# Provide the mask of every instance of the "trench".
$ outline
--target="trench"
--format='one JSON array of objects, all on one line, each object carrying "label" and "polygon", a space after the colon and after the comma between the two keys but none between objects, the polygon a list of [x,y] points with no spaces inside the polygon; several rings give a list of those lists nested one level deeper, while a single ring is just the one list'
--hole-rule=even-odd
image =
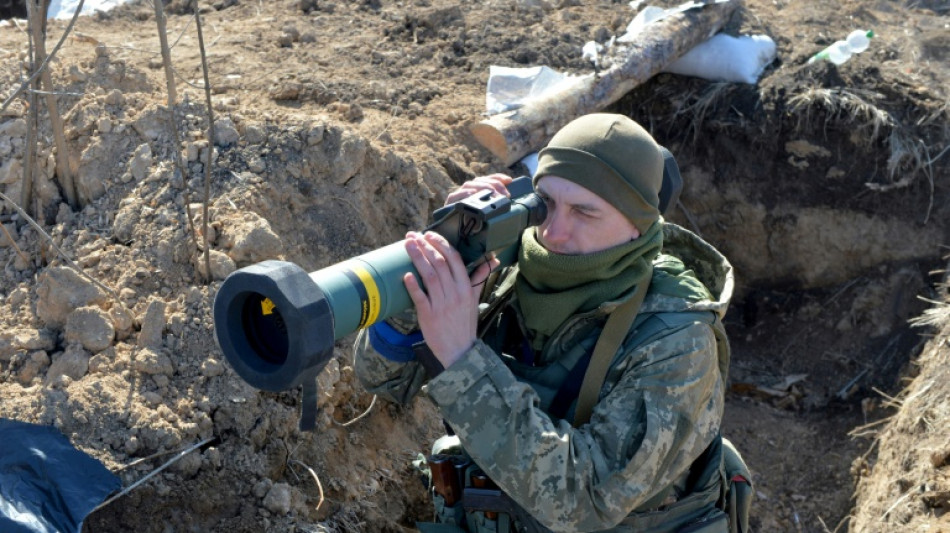
[{"label": "trench", "polygon": [[[744,138],[751,131],[736,124],[724,134],[721,122],[706,120],[697,135],[711,141],[698,144],[675,128],[653,128],[658,140],[676,154],[685,184],[680,204],[666,218],[697,233],[726,253],[736,270],[736,292],[725,322],[733,350],[723,434],[737,445],[753,472],[756,490],[752,526],[758,531],[820,531],[834,528],[850,516],[854,489],[851,464],[867,452],[869,442],[860,429],[884,416],[883,395],[895,393],[925,337],[906,323],[926,307],[916,296],[932,294],[933,271],[941,262],[935,243],[942,228],[920,224],[918,209],[901,218],[890,208],[896,200],[911,205],[926,200],[925,191],[913,189],[885,199],[862,191],[863,183],[843,184],[829,195],[827,184],[809,184],[808,173],[828,174],[828,167],[845,167],[857,174],[875,163],[865,158],[848,159],[845,136],[825,138],[823,131],[777,131],[767,147]],[[236,203],[267,220],[282,239],[287,257],[311,271],[396,240],[406,230],[422,227],[440,192],[454,181],[447,169],[412,162],[369,145],[357,161],[336,160],[337,168],[359,169],[328,178],[315,162],[334,160],[334,150],[349,135],[342,129],[328,128],[318,154],[292,140],[310,124],[273,132],[282,156],[270,162],[287,170],[249,194],[239,192],[245,185],[222,173],[216,186]],[[441,428],[431,407],[423,400],[408,408],[382,405],[361,425],[345,431],[333,424],[352,418],[368,407],[369,400],[345,369],[351,357],[350,338],[340,340],[331,383],[330,413],[314,435],[295,439],[289,425],[298,407],[295,393],[261,393],[261,407],[245,415],[250,429],[263,420],[278,420],[259,430],[270,439],[308,442],[300,454],[330,480],[327,490],[334,504],[308,517],[347,530],[346,524],[361,522],[371,530],[396,530],[430,517],[424,493],[409,463],[413,457],[391,450],[425,449]],[[236,484],[204,505],[204,525],[246,524],[248,510],[234,506],[250,489],[231,471],[217,477],[200,476],[197,485]],[[249,448],[239,435],[226,430],[221,448],[235,454],[237,461],[263,461],[262,476],[280,480],[292,475],[279,466],[288,458],[279,446],[262,442]],[[112,531],[136,522],[133,510],[157,494],[146,488],[125,509],[100,513],[93,518],[94,530]],[[789,152],[790,141],[828,147],[837,157],[814,160],[804,170]],[[194,486],[160,497],[156,515],[193,507]],[[238,174],[255,153],[225,149],[219,157]],[[616,109],[644,122],[660,114],[621,101]],[[899,236],[913,230],[924,235],[920,242],[898,243]],[[408,188],[422,178],[429,191]],[[363,468],[353,473],[350,461],[358,459]],[[380,487],[367,495],[366,486]]]}]

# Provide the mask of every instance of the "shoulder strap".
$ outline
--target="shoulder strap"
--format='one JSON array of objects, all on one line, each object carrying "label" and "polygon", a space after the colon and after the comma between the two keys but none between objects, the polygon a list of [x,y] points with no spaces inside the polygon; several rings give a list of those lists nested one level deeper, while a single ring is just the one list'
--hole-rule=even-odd
[{"label": "shoulder strap", "polygon": [[594,348],[589,365],[585,374],[575,409],[574,427],[579,427],[589,421],[593,408],[597,401],[611,362],[633,323],[645,298],[652,276],[652,264],[643,282],[638,285],[630,299],[619,306],[610,314]]}]

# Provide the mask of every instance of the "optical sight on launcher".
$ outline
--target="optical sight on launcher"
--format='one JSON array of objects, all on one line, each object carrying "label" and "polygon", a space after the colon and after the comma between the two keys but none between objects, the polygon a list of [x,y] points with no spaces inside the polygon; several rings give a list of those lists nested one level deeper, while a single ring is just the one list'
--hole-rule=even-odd
[{"label": "optical sight on launcher", "polygon": [[[235,271],[225,279],[214,300],[213,313],[216,339],[223,353],[240,377],[255,388],[276,392],[302,385],[303,393],[300,430],[311,430],[315,427],[317,411],[317,377],[332,356],[335,340],[410,308],[412,303],[403,283],[403,275],[408,272],[418,275],[405,248],[403,240],[310,273],[291,262],[268,260]],[[499,196],[490,192],[480,193],[443,207],[433,213],[433,222],[425,231],[435,231],[447,239],[460,254],[470,271],[494,253],[503,267],[515,263],[521,235],[526,228],[540,224],[546,216],[546,206],[534,192],[530,177],[524,176],[514,180],[508,187],[510,197]],[[678,198],[682,183],[677,166],[670,153],[663,149],[666,160],[660,206],[661,213]]]}]

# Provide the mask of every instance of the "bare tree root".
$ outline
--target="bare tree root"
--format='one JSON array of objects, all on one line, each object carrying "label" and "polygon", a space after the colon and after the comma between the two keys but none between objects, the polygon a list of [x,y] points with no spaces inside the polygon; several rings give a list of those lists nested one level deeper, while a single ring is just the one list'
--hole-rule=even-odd
[{"label": "bare tree root", "polygon": [[319,510],[325,500],[325,497],[321,481],[315,471],[309,466],[298,460],[292,459],[287,460],[288,465],[297,465],[307,470],[315,482],[318,490],[318,496],[319,498],[315,510]]}]

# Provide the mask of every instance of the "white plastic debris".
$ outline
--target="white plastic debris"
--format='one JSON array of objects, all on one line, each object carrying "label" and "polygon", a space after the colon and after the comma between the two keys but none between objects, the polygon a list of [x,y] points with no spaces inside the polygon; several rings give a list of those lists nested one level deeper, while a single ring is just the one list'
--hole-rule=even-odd
[{"label": "white plastic debris", "polygon": [[486,109],[489,114],[496,114],[523,106],[525,102],[542,97],[547,94],[559,91],[577,82],[581,77],[567,75],[556,71],[547,66],[529,67],[525,68],[493,66],[490,66],[486,98]]},{"label": "white plastic debris", "polygon": [[[616,40],[621,43],[631,42],[637,34],[643,31],[645,27],[652,23],[670,16],[679,13],[695,8],[700,8],[712,4],[726,3],[732,0],[713,0],[707,2],[693,1],[689,1],[674,7],[666,9],[655,6],[648,6],[639,11],[636,16],[628,25],[624,34]],[[636,9],[643,2],[631,2],[630,6]]]},{"label": "white plastic debris", "polygon": [[679,59],[665,68],[665,72],[698,77],[710,80],[755,84],[763,71],[776,57],[776,44],[768,35],[740,36],[736,37],[720,33],[693,48]]}]

